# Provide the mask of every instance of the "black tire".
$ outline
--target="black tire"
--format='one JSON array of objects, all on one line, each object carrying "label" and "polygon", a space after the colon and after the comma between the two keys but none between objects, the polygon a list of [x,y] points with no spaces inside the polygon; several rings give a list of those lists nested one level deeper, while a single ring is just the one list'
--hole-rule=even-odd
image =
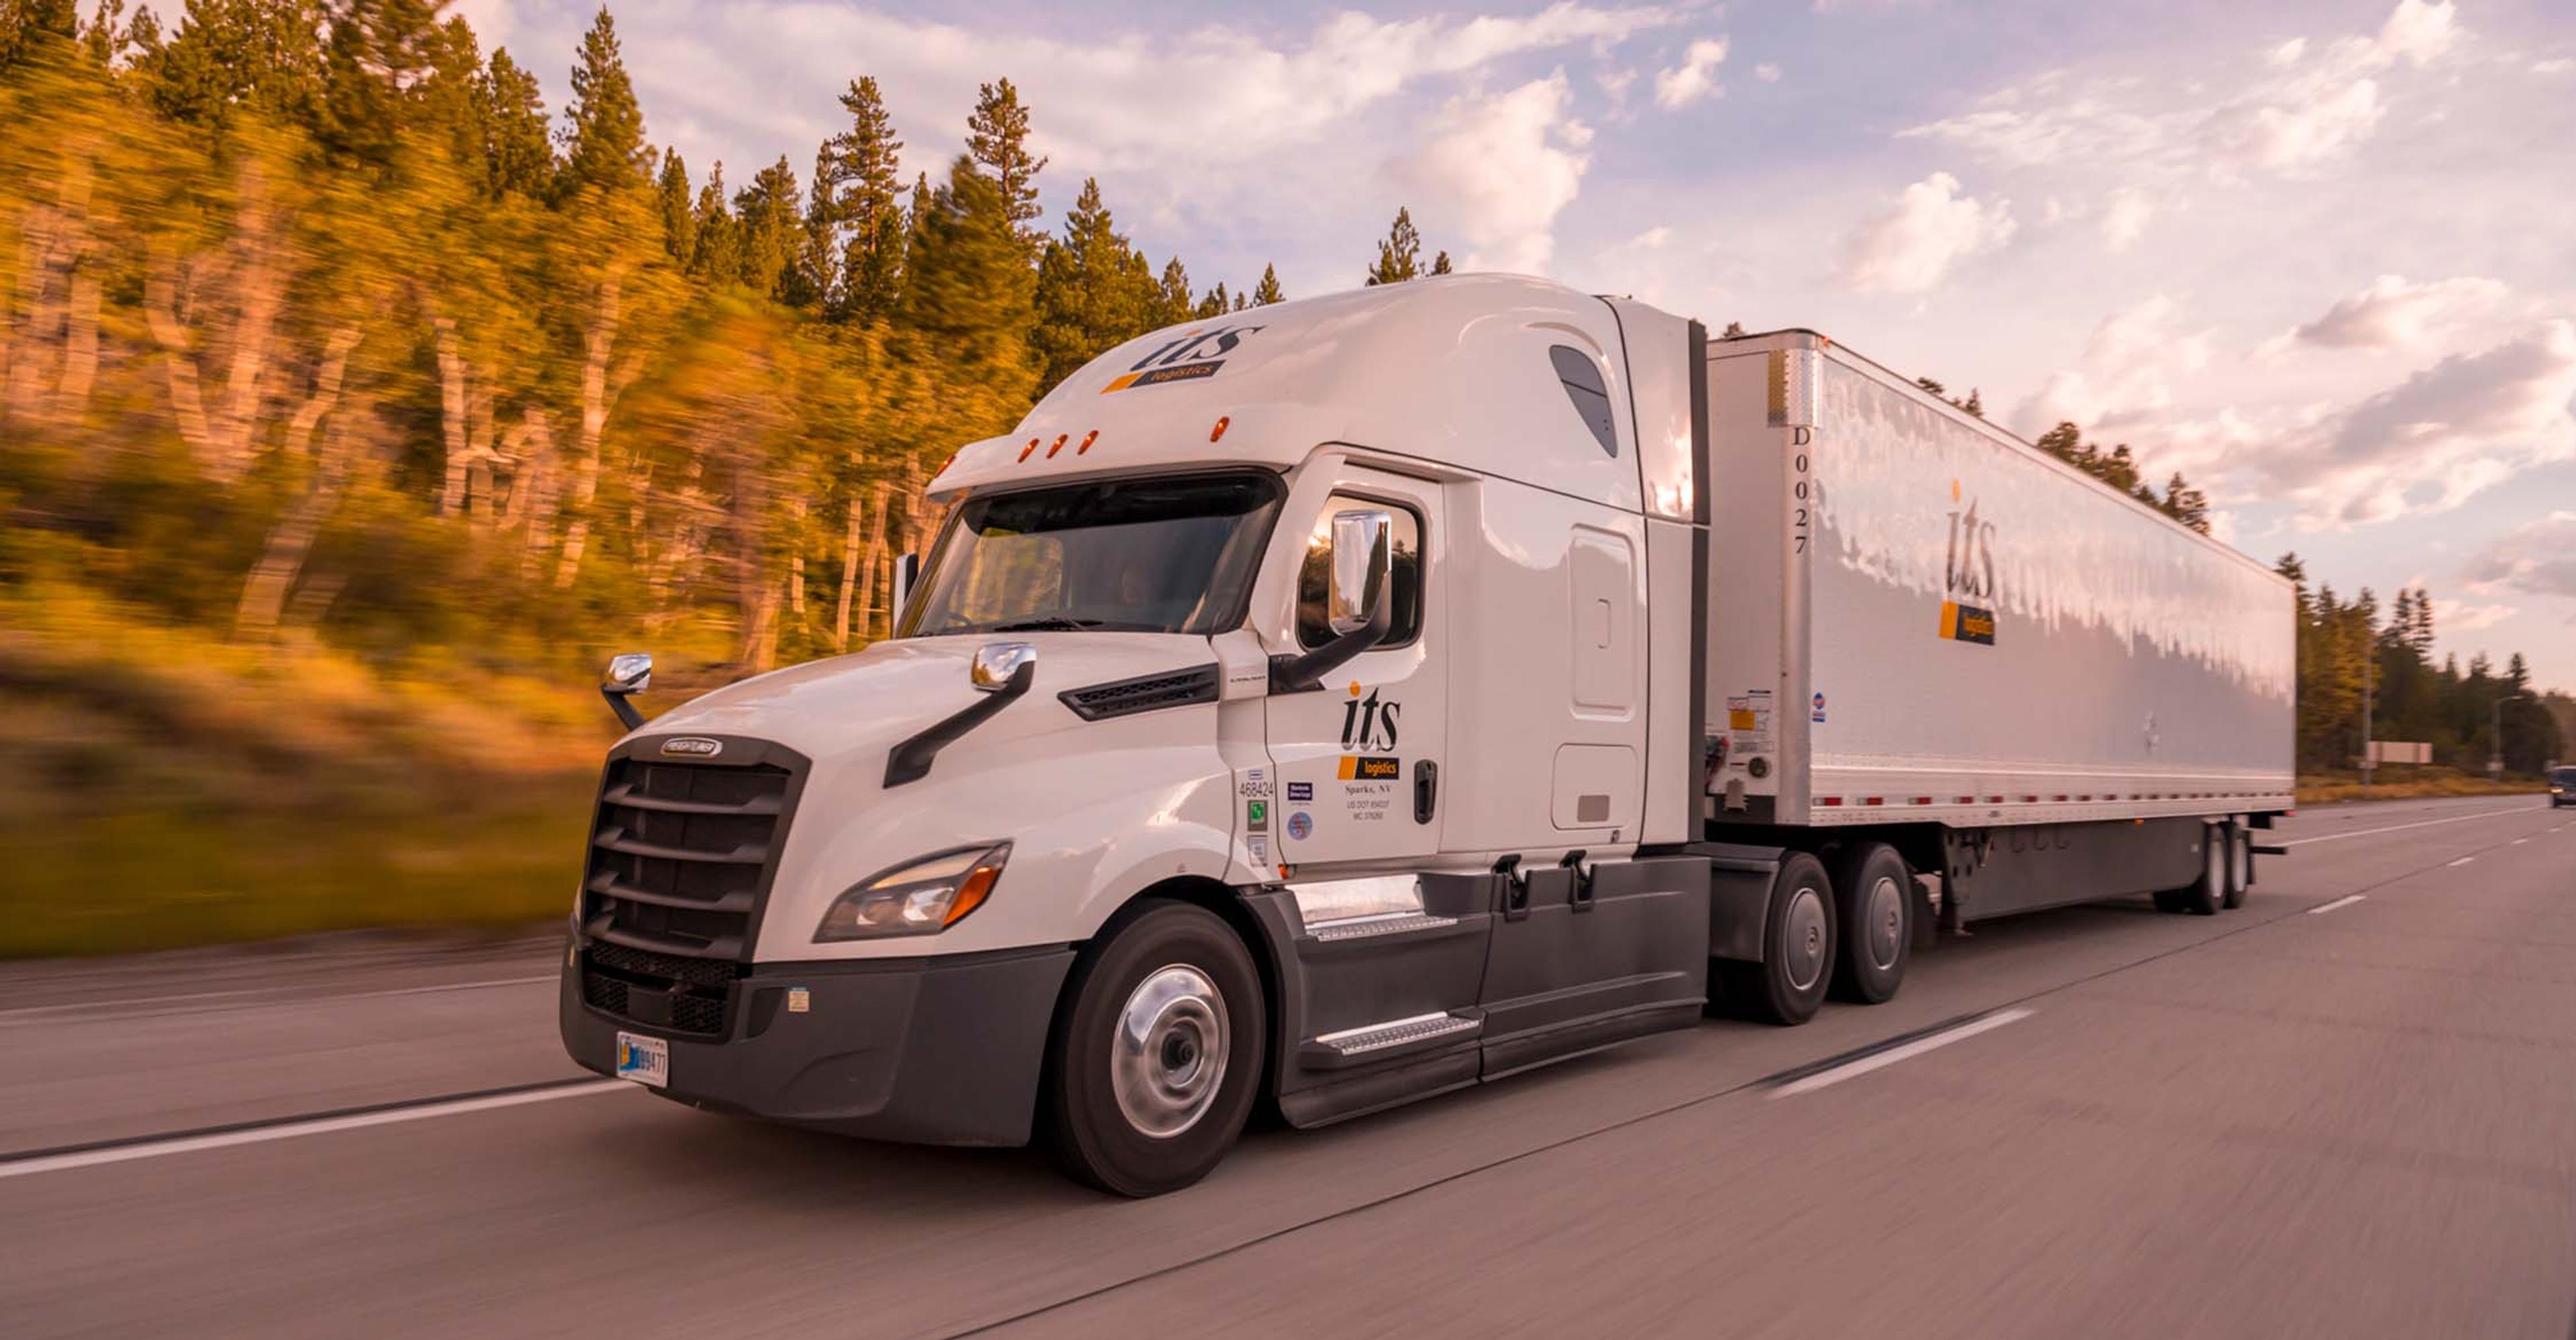
[{"label": "black tire", "polygon": [[1836,855],[1831,871],[1839,935],[1831,989],[1835,998],[1865,1004],[1881,1004],[1897,995],[1909,959],[1913,927],[1913,880],[1909,867],[1893,848],[1882,843],[1851,844]]},{"label": "black tire", "polygon": [[2225,906],[2225,825],[2205,824],[2199,847],[2202,867],[2200,878],[2179,893],[2183,909],[2195,916],[2214,916]]},{"label": "black tire", "polygon": [[2226,880],[2222,905],[2224,909],[2235,910],[2243,906],[2252,885],[2251,831],[2242,824],[2231,822],[2224,826],[2226,869]]},{"label": "black tire", "polygon": [[1728,1004],[1741,1016],[1788,1027],[1806,1022],[1820,1007],[1831,981],[1836,938],[1832,888],[1822,862],[1803,852],[1785,856],[1766,905],[1763,963],[1751,964],[1723,961],[1715,963]]},{"label": "black tire", "polygon": [[[1221,918],[1192,904],[1156,900],[1144,906],[1083,953],[1069,979],[1050,1040],[1041,1101],[1051,1155],[1067,1175],[1106,1192],[1133,1198],[1160,1195],[1196,1183],[1217,1165],[1233,1145],[1255,1100],[1265,1060],[1266,1013],[1257,970],[1242,941]],[[1143,1048],[1123,1049],[1121,1020],[1132,1008],[1144,1010]],[[1207,1064],[1209,1039],[1222,1036],[1225,1046],[1213,1075],[1191,1068]],[[1167,1133],[1148,1128],[1155,1120],[1179,1124]],[[1159,981],[1156,992],[1139,991],[1151,978]],[[1202,990],[1211,990],[1217,1008],[1210,1010]]]}]

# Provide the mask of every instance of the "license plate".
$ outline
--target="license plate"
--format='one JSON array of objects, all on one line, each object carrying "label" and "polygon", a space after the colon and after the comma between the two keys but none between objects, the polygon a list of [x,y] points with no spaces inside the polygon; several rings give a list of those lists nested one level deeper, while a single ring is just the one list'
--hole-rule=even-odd
[{"label": "license plate", "polygon": [[669,1059],[668,1044],[665,1040],[624,1032],[617,1034],[615,1077],[655,1087],[666,1087],[669,1077]]}]

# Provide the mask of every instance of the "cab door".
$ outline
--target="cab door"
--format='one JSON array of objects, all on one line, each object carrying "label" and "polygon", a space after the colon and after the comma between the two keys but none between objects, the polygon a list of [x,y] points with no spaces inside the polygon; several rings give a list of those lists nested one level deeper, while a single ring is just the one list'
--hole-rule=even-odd
[{"label": "cab door", "polygon": [[1441,486],[1344,463],[1320,505],[1282,519],[1306,538],[1297,573],[1293,645],[1272,646],[1273,654],[1298,654],[1332,640],[1327,598],[1335,515],[1353,511],[1383,511],[1390,517],[1390,630],[1380,642],[1324,676],[1321,690],[1274,692],[1267,701],[1268,743],[1279,783],[1272,822],[1279,862],[1296,866],[1366,863],[1396,867],[1439,851],[1446,780],[1441,775],[1446,735],[1447,669],[1444,644]]}]

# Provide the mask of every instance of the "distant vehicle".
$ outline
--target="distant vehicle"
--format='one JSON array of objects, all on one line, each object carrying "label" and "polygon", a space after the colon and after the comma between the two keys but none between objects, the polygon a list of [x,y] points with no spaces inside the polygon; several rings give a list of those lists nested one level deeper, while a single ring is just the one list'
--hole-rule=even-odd
[{"label": "distant vehicle", "polygon": [[[2240,903],[2254,877],[2252,834],[2293,805],[2293,590],[2281,577],[1809,331],[1710,341],[1700,325],[1641,304],[1503,276],[1455,276],[1231,313],[1131,340],[1056,387],[1010,436],[965,446],[930,486],[950,514],[891,641],[714,691],[635,730],[610,752],[562,985],[560,1028],[575,1060],[698,1106],[885,1139],[997,1146],[1044,1138],[1071,1174],[1129,1196],[1186,1186],[1221,1160],[1257,1099],[1312,1127],[1698,1021],[1711,995],[1781,1024],[1807,1020],[1827,994],[1884,1002],[1935,927],[2123,894],[2206,916]],[[622,657],[606,688],[630,723],[649,665]]]},{"label": "distant vehicle", "polygon": [[2552,808],[2556,808],[2562,805],[2576,802],[2576,766],[2560,766],[2552,769],[2548,775]]}]

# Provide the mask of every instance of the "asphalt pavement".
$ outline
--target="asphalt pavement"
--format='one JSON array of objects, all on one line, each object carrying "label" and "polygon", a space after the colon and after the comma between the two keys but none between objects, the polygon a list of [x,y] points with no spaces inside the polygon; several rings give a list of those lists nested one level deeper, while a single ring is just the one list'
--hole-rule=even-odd
[{"label": "asphalt pavement", "polygon": [[698,1113],[573,1069],[553,1034],[555,941],[422,945],[383,936],[304,946],[0,967],[0,1335],[31,1336],[1010,1335],[1212,1335],[2249,1336],[2569,1336],[2576,1323],[2576,817],[2535,797],[2330,806],[2288,820],[2245,908],[2213,918],[2157,915],[2140,899],[1994,922],[1918,955],[1895,1002],[1833,1007],[1797,1030],[1720,1021],[1324,1131],[1257,1130],[1207,1183],[1153,1202],[1112,1201],[1061,1181],[1034,1154],[881,1147]]}]

